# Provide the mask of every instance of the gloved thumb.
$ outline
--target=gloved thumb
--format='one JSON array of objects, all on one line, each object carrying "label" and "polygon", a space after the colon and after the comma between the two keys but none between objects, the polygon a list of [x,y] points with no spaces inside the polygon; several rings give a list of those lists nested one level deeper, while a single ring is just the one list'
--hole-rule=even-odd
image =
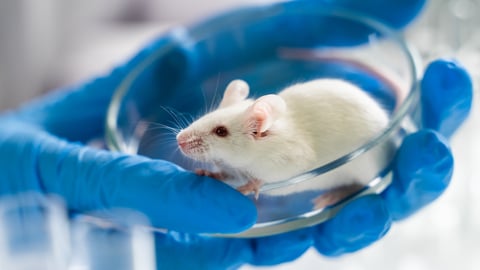
[{"label": "gloved thumb", "polygon": [[144,212],[154,226],[193,233],[207,232],[230,233],[245,230],[253,224],[256,218],[255,206],[250,200],[225,184],[205,177],[200,177],[166,161],[153,160],[138,156],[134,156],[94,149],[78,144],[73,144],[55,137],[44,131],[21,123],[6,123],[0,135],[0,145],[2,149],[0,156],[1,170],[5,179],[0,180],[0,193],[13,193],[28,190],[39,190],[60,195],[70,209],[82,211],[122,207]]}]

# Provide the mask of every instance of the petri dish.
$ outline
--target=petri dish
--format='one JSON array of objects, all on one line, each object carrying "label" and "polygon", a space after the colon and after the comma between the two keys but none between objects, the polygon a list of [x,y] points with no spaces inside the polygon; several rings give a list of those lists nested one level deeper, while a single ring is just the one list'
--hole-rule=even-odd
[{"label": "petri dish", "polygon": [[[114,94],[107,114],[106,129],[107,144],[111,150],[143,155],[151,158],[171,161],[189,170],[194,170],[199,164],[183,156],[179,150],[175,140],[175,132],[206,112],[213,110],[219,102],[228,83],[235,79],[241,79],[249,83],[251,96],[255,97],[278,92],[290,85],[319,78],[337,78],[349,81],[367,92],[389,113],[389,125],[358,148],[351,149],[314,169],[278,182],[263,185],[258,198],[250,196],[257,206],[258,216],[257,222],[252,228],[240,233],[214,235],[221,237],[257,237],[281,233],[317,224],[329,219],[344,205],[357,197],[382,192],[391,182],[390,164],[400,143],[405,136],[418,129],[418,60],[415,53],[395,31],[368,16],[346,10],[329,9],[309,1],[292,1],[266,5],[246,7],[226,12],[190,26],[173,28],[159,40],[157,47],[151,49],[149,56],[138,62],[136,67],[126,76]],[[311,190],[307,192],[285,192],[300,189],[311,181],[326,181],[347,172],[369,184],[353,191],[321,208],[312,207],[312,200],[330,191],[322,190]],[[378,160],[372,153],[387,148],[387,155]],[[361,173],[351,174],[360,167]]]}]

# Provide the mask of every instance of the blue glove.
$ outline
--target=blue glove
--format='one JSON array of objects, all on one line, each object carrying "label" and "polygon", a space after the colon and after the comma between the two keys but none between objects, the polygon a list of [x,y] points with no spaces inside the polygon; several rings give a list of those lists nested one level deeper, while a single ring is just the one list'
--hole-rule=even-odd
[{"label": "blue glove", "polygon": [[[271,265],[294,260],[312,245],[321,253],[327,256],[337,256],[364,248],[382,237],[389,229],[393,221],[407,217],[431,202],[443,193],[450,180],[453,167],[453,159],[447,140],[463,122],[470,110],[472,99],[472,84],[470,78],[464,68],[454,61],[448,60],[439,60],[429,64],[422,81],[422,130],[407,137],[399,150],[394,163],[394,175],[393,184],[380,195],[371,195],[356,199],[345,207],[332,219],[318,226],[274,236],[252,239],[219,239],[187,234],[172,233],[157,235],[157,262],[161,269],[189,269],[193,268],[208,269],[223,269],[247,263],[258,265]],[[236,63],[232,64],[232,56],[237,54],[234,42],[222,49],[222,45],[235,39],[229,39],[229,33],[222,33],[215,41],[208,44],[216,48],[213,55],[209,55],[207,50],[197,54],[195,58],[211,64],[212,71],[203,70],[204,74],[219,72],[218,67],[227,69],[250,61],[249,57],[268,57],[268,52],[263,51],[262,41],[254,50],[254,56],[248,55],[233,58]],[[404,5],[404,18],[397,12],[391,22],[398,27],[405,25],[418,11],[425,1],[392,1],[396,6]],[[373,9],[362,10],[373,15],[380,13],[385,20],[390,19],[387,12],[380,12],[391,6],[392,2],[364,1],[365,6]],[[338,1],[338,3],[355,5],[353,1]],[[293,39],[302,46],[302,39]],[[223,17],[232,18],[234,14],[228,14]],[[202,27],[208,26],[211,22],[206,22]],[[203,46],[197,46],[197,50],[201,51]],[[245,37],[250,34],[245,30]],[[248,14],[250,11],[240,11]],[[270,26],[277,23],[273,21]],[[357,42],[345,42],[351,44]]]},{"label": "blue glove", "polygon": [[[107,106],[113,91],[128,72],[152,53],[166,44],[180,44],[178,52],[183,53],[192,49],[184,44],[183,36],[165,36],[140,52],[136,57],[110,74],[83,85],[53,94],[0,117],[0,171],[0,195],[11,194],[28,190],[57,194],[63,197],[70,209],[84,211],[114,207],[126,207],[141,211],[149,217],[153,225],[190,233],[207,232],[234,232],[246,229],[255,221],[255,210],[252,203],[232,189],[216,181],[198,177],[170,163],[89,148],[83,145],[89,140],[100,136],[103,132],[103,121]],[[246,263],[261,265],[271,265],[295,259],[313,244],[325,255],[337,255],[359,249],[375,241],[388,230],[392,218],[400,218],[412,213],[439,195],[445,186],[430,190],[428,183],[448,179],[451,171],[451,164],[441,162],[451,160],[451,154],[444,140],[436,133],[424,131],[406,141],[397,155],[395,182],[382,196],[370,196],[361,198],[346,207],[333,219],[319,226],[275,236],[253,239],[218,239],[199,236],[194,234],[172,233],[157,235],[158,265],[167,269],[176,266],[222,269]],[[197,54],[198,57],[188,57],[183,65],[173,61],[164,61],[160,74],[164,77],[180,80],[186,73],[202,75],[199,63],[222,70],[222,64],[208,65],[213,57],[206,54]],[[452,133],[463,120],[460,106],[448,107],[455,118],[445,112],[442,117],[429,122],[425,119],[435,119],[433,112],[444,112],[441,106],[433,102],[423,115],[426,128],[433,128],[443,132],[449,128]],[[468,76],[460,77],[451,85],[441,88],[446,90],[459,89],[458,95],[445,99],[455,105],[462,101],[469,105],[471,86]],[[412,18],[424,1],[410,1],[401,12],[397,12],[391,22],[400,27]],[[447,66],[445,74],[439,71],[427,72],[424,81],[442,78],[451,73],[467,74],[454,64],[440,62],[441,67]],[[425,141],[429,141],[435,146],[444,147],[447,157],[429,157],[430,152]],[[371,7],[373,15],[391,6],[388,4],[365,4]],[[232,54],[227,43],[215,60],[223,64],[222,58]],[[420,160],[407,162],[412,152],[415,148],[414,156]],[[360,225],[353,228],[348,227],[352,219]],[[420,149],[425,149],[426,158],[418,154]],[[424,100],[431,100],[433,88]],[[347,4],[355,1],[338,1],[339,4]],[[423,190],[429,190],[429,196],[424,196]],[[419,177],[425,174],[432,177]],[[191,66],[185,69],[185,63]],[[445,169],[438,172],[438,167]]]},{"label": "blue glove", "polygon": [[[8,195],[28,191],[60,195],[70,210],[85,211],[112,208],[129,208],[137,210],[147,215],[154,226],[195,233],[202,232],[238,232],[248,228],[256,221],[256,209],[251,201],[233,189],[217,181],[197,176],[169,162],[95,149],[84,145],[91,139],[103,136],[105,115],[113,92],[128,72],[152,52],[165,44],[167,37],[140,52],[134,59],[105,76],[79,86],[61,90],[0,116],[0,195]],[[212,196],[212,194],[223,194],[223,196]]]},{"label": "blue glove", "polygon": [[[393,184],[380,195],[371,195],[359,198],[345,206],[335,217],[320,225],[279,235],[252,239],[223,239],[204,237],[197,235],[176,233],[156,234],[157,254],[157,264],[160,269],[218,269],[235,268],[246,263],[257,265],[273,265],[294,260],[303,254],[312,245],[322,254],[328,256],[337,256],[364,248],[379,239],[387,233],[393,221],[409,216],[441,195],[449,183],[453,167],[453,158],[446,139],[462,124],[470,109],[472,100],[472,86],[471,81],[465,69],[453,61],[440,60],[432,63],[427,69],[422,84],[422,120],[424,129],[407,137],[401,146],[395,159]],[[208,63],[194,73],[203,75],[210,74],[243,65],[262,57],[269,57],[268,45],[262,46],[265,40],[254,44],[247,42],[242,46],[255,46],[247,50],[253,54],[240,54],[246,48],[238,48],[231,33],[222,33],[216,40],[203,47],[198,45],[195,49],[202,52],[195,54],[196,63]],[[425,1],[392,1],[379,3],[378,1],[362,1],[360,9],[372,15],[377,15],[397,27],[405,26],[416,14]],[[325,1],[332,5],[358,6],[354,1]],[[333,40],[332,45],[353,44],[359,41]],[[211,21],[199,27],[214,27],[215,23]],[[302,39],[292,38],[296,44],[304,45]],[[395,7],[397,12],[388,13],[383,11]],[[268,29],[277,23],[273,20],[272,25],[262,25]],[[223,17],[231,17],[235,14],[227,14]],[[245,37],[249,34],[245,29]],[[252,11],[246,10],[245,15]]]},{"label": "blue glove", "polygon": [[466,118],[470,109],[472,100],[472,86],[470,78],[463,67],[451,60],[438,60],[428,65],[422,83],[423,129],[406,137],[397,153],[394,163],[394,178],[392,183],[381,195],[370,195],[358,198],[345,206],[335,217],[317,226],[278,235],[253,239],[232,239],[212,238],[174,232],[156,235],[157,253],[157,264],[160,269],[218,269],[235,268],[246,263],[257,265],[273,265],[294,260],[300,256],[312,245],[324,256],[337,256],[359,250],[375,242],[387,233],[393,221],[405,218],[417,211],[437,198],[447,188],[453,169],[453,158],[445,136],[450,136]]}]

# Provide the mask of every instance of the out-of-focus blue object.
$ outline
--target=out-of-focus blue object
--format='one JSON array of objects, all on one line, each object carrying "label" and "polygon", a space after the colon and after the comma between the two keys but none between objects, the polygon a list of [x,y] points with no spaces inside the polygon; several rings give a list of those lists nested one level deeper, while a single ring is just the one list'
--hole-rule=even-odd
[{"label": "out-of-focus blue object", "polygon": [[27,193],[16,196],[7,196],[0,199],[0,268],[11,270],[27,270],[31,269],[46,270],[62,270],[67,269],[68,262],[70,254],[69,227],[65,210],[62,203],[58,200],[53,198],[48,198],[35,193]]},{"label": "out-of-focus blue object", "polygon": [[116,209],[105,212],[89,213],[88,216],[76,215],[70,225],[63,203],[58,198],[46,197],[42,194],[31,192],[10,196],[6,196],[0,199],[0,269],[17,270],[55,270],[76,269],[101,270],[108,269],[131,270],[155,270],[155,251],[153,233],[147,228],[151,225],[144,216],[134,211],[127,209]]},{"label": "out-of-focus blue object", "polygon": [[328,0],[306,0],[332,6],[333,7],[339,7],[364,13],[369,15],[387,24],[394,28],[400,28],[404,27],[416,17],[427,1],[425,0],[396,0],[382,1],[368,0],[364,1],[340,0],[336,0],[332,1]]},{"label": "out-of-focus blue object", "polygon": [[[453,159],[444,135],[450,136],[466,117],[471,103],[471,82],[465,70],[453,61],[434,62],[437,67],[428,69],[422,82],[423,121],[426,129],[410,136],[404,142],[396,158],[393,184],[380,196],[371,195],[352,202],[332,219],[314,228],[259,239],[215,239],[185,233],[213,232],[239,232],[253,225],[256,217],[253,203],[232,189],[216,181],[198,177],[168,162],[94,149],[83,145],[90,140],[102,136],[106,111],[113,92],[125,75],[153,52],[164,46],[173,44],[179,48],[158,65],[158,80],[173,84],[181,81],[186,73],[200,75],[204,72],[215,70],[219,71],[240,61],[250,61],[257,57],[263,57],[265,42],[272,42],[259,36],[245,46],[252,46],[253,55],[235,55],[235,47],[231,47],[227,35],[221,37],[217,50],[197,50],[189,46],[189,33],[176,32],[153,42],[125,64],[118,67],[109,74],[83,84],[64,89],[30,103],[19,109],[0,116],[0,194],[4,196],[30,190],[56,194],[64,198],[69,209],[83,211],[116,207],[132,208],[146,214],[154,226],[186,232],[157,235],[157,267],[169,269],[177,265],[195,268],[205,265],[221,269],[242,264],[271,265],[295,259],[313,244],[323,254],[333,256],[358,250],[376,241],[388,231],[392,220],[403,218],[413,213],[439,196],[447,186],[451,175]],[[323,5],[327,8],[338,7],[352,8],[380,17],[398,27],[407,24],[420,9],[424,1],[305,1],[304,9],[311,5]],[[284,22],[280,16],[275,21],[266,23],[267,29],[277,30],[278,37],[275,41],[288,39],[299,46],[308,42],[308,38],[302,35],[302,27],[294,22]],[[329,40],[330,44],[345,45],[360,43],[365,36],[353,35],[353,40]],[[282,27],[298,27],[298,37],[282,37]],[[230,16],[236,12],[248,16],[253,12],[262,12],[262,7],[229,12],[222,16]],[[361,32],[354,28],[343,28],[339,24],[320,30]],[[214,20],[204,24],[197,24],[196,32],[204,27],[214,27]],[[446,83],[437,84],[438,78],[452,78]],[[292,7],[292,2],[286,2],[279,9]]]},{"label": "out-of-focus blue object", "polygon": [[73,252],[70,263],[72,268],[77,269],[100,270],[107,269],[130,270],[155,270],[155,251],[153,233],[148,230],[149,222],[144,216],[134,211],[126,209],[115,209],[105,213],[89,213],[89,215],[80,215],[75,217],[72,222],[72,248]]}]

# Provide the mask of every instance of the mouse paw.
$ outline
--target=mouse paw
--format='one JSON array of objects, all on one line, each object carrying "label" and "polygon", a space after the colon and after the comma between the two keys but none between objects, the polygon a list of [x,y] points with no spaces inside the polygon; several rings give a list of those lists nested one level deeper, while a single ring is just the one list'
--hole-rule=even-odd
[{"label": "mouse paw", "polygon": [[253,192],[255,195],[255,199],[258,199],[259,195],[259,191],[262,183],[260,180],[256,179],[251,179],[244,185],[237,188],[238,191],[245,195],[249,195],[248,194]]},{"label": "mouse paw", "polygon": [[221,172],[213,172],[203,169],[195,169],[195,173],[200,176],[205,176],[209,177],[222,181],[226,180],[226,178],[227,178],[225,174]]},{"label": "mouse paw", "polygon": [[351,184],[353,185],[344,186],[333,189],[326,192],[313,199],[312,201],[315,210],[322,209],[326,207],[331,206],[352,195],[356,193],[364,188],[364,186],[357,184]]}]

